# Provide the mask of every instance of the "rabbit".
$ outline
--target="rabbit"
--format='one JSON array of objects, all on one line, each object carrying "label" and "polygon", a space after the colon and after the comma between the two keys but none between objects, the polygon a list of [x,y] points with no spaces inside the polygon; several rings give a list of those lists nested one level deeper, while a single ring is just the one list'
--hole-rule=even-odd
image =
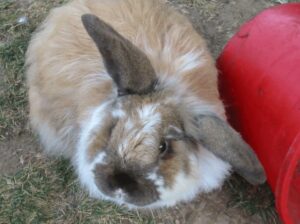
[{"label": "rabbit", "polygon": [[198,194],[208,192],[221,187],[224,181],[234,171],[254,185],[265,183],[266,179],[264,169],[252,149],[226,121],[224,106],[218,91],[218,73],[213,59],[206,45],[205,41],[193,27],[189,20],[165,1],[159,0],[73,0],[65,5],[54,9],[33,35],[26,53],[27,81],[29,92],[30,119],[33,130],[37,132],[44,148],[49,155],[62,156],[71,160],[82,186],[92,197],[109,201],[132,208],[153,208],[174,206],[179,203],[193,200]]}]

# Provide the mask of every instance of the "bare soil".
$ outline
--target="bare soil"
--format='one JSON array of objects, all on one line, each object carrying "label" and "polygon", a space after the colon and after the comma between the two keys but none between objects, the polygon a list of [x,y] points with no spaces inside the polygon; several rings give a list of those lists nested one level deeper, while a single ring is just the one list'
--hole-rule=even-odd
[{"label": "bare soil", "polygon": [[42,155],[40,146],[33,136],[28,134],[22,135],[3,142],[0,142],[0,175],[6,175],[13,174],[31,162],[37,157],[41,157]]},{"label": "bare soil", "polygon": [[[228,40],[237,30],[240,25],[265,8],[274,5],[271,1],[263,0],[184,0],[169,0],[173,5],[190,18],[195,28],[207,39],[209,47],[215,58],[219,55],[222,49]],[[254,223],[257,224],[264,223],[257,215],[249,216],[239,208],[229,208],[227,205],[229,198],[227,189],[223,189],[206,195],[199,196],[196,200],[191,203],[181,205],[171,209],[158,211],[155,212],[158,222],[165,223],[211,224],[228,224],[233,223],[244,224]],[[0,175],[12,174],[32,162],[33,159],[41,156],[42,149],[35,137],[28,132],[20,136],[16,136],[0,143]]]},{"label": "bare soil", "polygon": [[241,25],[266,8],[273,6],[274,2],[267,0],[170,0],[171,3],[183,13],[189,17],[195,28],[198,32],[206,38],[209,47],[214,57],[217,58],[228,40],[233,36]]},{"label": "bare soil", "polygon": [[227,206],[229,199],[228,192],[223,189],[204,195],[200,195],[197,199],[190,203],[184,204],[168,210],[163,210],[155,215],[160,221],[161,224],[165,223],[186,224],[251,224],[261,224],[266,223],[257,215],[251,216],[247,214],[239,208],[236,208]]}]

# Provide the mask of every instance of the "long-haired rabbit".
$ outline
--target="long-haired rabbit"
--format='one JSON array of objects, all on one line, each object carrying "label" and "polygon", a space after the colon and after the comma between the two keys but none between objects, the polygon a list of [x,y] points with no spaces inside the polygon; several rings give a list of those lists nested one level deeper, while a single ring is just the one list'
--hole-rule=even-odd
[{"label": "long-haired rabbit", "polygon": [[195,31],[189,20],[161,0],[75,0],[61,7],[54,9],[32,37],[27,53],[27,76],[29,89],[30,117],[32,125],[39,135],[46,151],[51,154],[64,156],[71,159],[81,183],[93,197],[112,201],[132,207],[150,207],[171,206],[178,202],[191,200],[200,192],[208,192],[221,186],[225,179],[233,169],[253,185],[265,182],[265,173],[255,154],[236,132],[227,124],[224,113],[224,107],[219,97],[217,86],[217,69],[202,37]]}]

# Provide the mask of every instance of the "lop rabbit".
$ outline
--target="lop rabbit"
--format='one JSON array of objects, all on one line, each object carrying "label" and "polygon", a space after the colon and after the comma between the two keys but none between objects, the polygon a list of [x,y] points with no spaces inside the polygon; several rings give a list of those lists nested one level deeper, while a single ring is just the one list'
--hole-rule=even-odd
[{"label": "lop rabbit", "polygon": [[174,205],[179,202],[192,200],[199,192],[208,192],[220,187],[232,169],[254,185],[265,182],[265,173],[257,157],[241,136],[228,125],[224,113],[224,106],[219,96],[217,85],[217,69],[204,40],[194,29],[189,20],[163,1],[157,0],[74,0],[64,6],[54,9],[32,37],[26,56],[27,78],[29,89],[30,117],[33,128],[38,133],[46,151],[50,154],[70,158],[77,172],[81,183],[93,197],[127,205],[130,208],[150,208]]}]

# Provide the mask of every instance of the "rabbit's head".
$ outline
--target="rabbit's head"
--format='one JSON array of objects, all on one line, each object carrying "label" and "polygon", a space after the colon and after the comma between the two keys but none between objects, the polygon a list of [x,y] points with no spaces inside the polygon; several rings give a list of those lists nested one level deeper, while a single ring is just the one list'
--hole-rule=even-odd
[{"label": "rabbit's head", "polygon": [[113,80],[118,91],[118,95],[102,104],[95,110],[83,131],[77,153],[77,168],[81,182],[87,187],[93,196],[110,200],[120,204],[125,204],[130,207],[147,207],[170,206],[179,201],[186,201],[191,199],[200,191],[206,192],[221,186],[222,182],[229,173],[231,167],[252,184],[258,184],[265,181],[264,171],[252,150],[231,127],[214,113],[214,106],[206,102],[202,102],[191,95],[182,86],[179,80],[158,80],[154,70],[147,56],[129,41],[123,37],[110,26],[95,16],[87,14],[82,16],[84,26],[90,36],[94,41],[102,56],[107,71]]}]

